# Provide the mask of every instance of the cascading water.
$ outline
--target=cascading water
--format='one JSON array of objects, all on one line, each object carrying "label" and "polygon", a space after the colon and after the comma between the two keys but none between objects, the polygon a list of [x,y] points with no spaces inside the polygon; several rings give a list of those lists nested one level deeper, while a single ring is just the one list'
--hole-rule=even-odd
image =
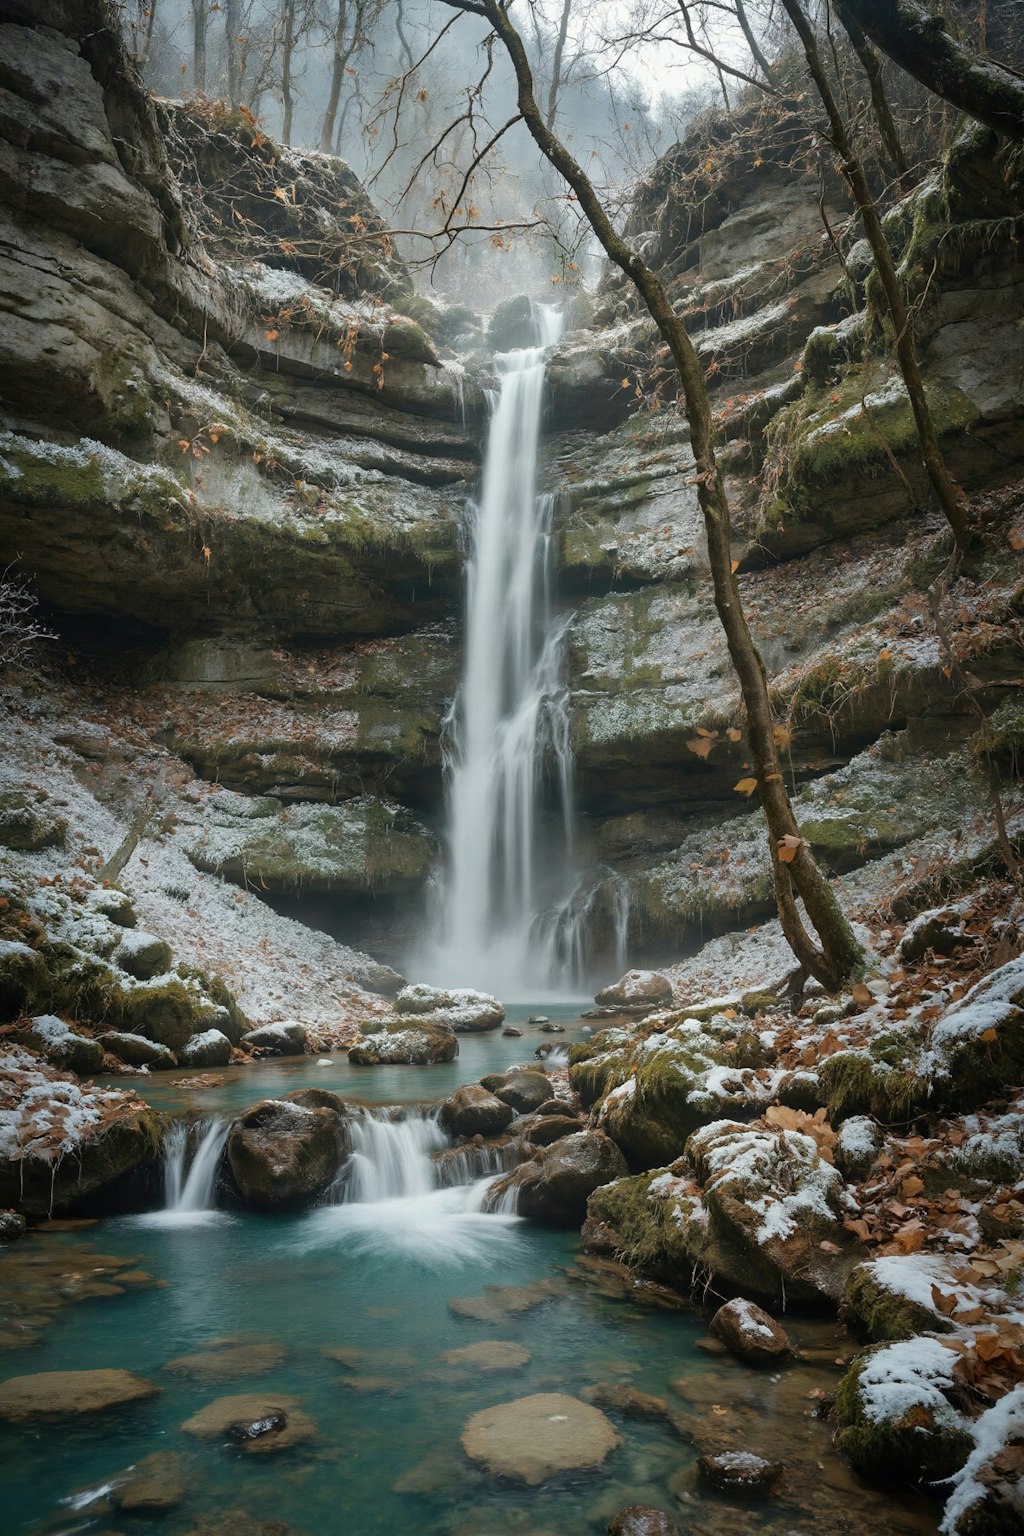
[{"label": "cascading water", "polygon": [[483,1262],[500,1263],[500,1254],[518,1222],[514,1212],[484,1213],[484,1199],[494,1173],[453,1186],[431,1156],[451,1143],[431,1113],[393,1118],[385,1111],[365,1110],[349,1119],[352,1154],[336,1193],[338,1203],[312,1211],[304,1226],[303,1239],[310,1248],[343,1242],[347,1252],[388,1258],[401,1257],[431,1268]]},{"label": "cascading water", "polygon": [[182,1121],[175,1122],[166,1135],[163,1146],[164,1166],[164,1209],[135,1218],[137,1222],[148,1225],[204,1225],[223,1219],[223,1214],[215,1208],[216,1177],[229,1127],[227,1120],[214,1119],[192,1125]]},{"label": "cascading water", "polygon": [[[459,695],[447,723],[445,750],[448,790],[448,864],[440,885],[440,941],[422,969],[443,985],[475,985],[508,998],[545,995],[568,985],[550,930],[539,932],[538,917],[569,878],[572,768],[563,659],[568,619],[553,612],[552,497],[537,494],[537,464],[545,374],[545,351],[561,334],[561,317],[554,309],[535,307],[540,345],[499,356],[500,387],[495,397],[485,459],[481,500],[473,510],[467,577],[465,657]],[[561,848],[539,860],[537,850],[545,762],[552,762],[560,817]]]}]

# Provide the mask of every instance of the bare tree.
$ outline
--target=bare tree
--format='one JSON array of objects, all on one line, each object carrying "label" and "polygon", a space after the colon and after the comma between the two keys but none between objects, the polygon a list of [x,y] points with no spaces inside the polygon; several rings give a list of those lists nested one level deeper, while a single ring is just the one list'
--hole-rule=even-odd
[{"label": "bare tree", "polygon": [[191,11],[193,27],[193,61],[192,82],[194,91],[205,95],[207,88],[207,39],[209,15],[209,0],[191,0]]},{"label": "bare tree", "polygon": [[[824,877],[799,831],[783,777],[765,670],[744,614],[731,554],[730,508],[715,453],[715,434],[703,369],[689,335],[656,274],[617,232],[590,179],[562,142],[549,130],[536,100],[533,78],[523,41],[500,0],[444,0],[451,7],[485,18],[503,43],[516,75],[519,112],[542,154],[569,184],[605,253],[631,280],[668,346],[680,378],[696,468],[697,493],[704,521],[716,607],[745,704],[749,745],[768,827],[777,906],[783,931],[801,967],[834,990],[864,961],[862,951],[828,881]],[[799,895],[817,939],[808,931],[798,905]]]},{"label": "bare tree", "polygon": [[241,0],[224,0],[226,77],[227,96],[231,106],[237,107],[241,101],[242,68],[239,49],[240,45],[242,19]]}]

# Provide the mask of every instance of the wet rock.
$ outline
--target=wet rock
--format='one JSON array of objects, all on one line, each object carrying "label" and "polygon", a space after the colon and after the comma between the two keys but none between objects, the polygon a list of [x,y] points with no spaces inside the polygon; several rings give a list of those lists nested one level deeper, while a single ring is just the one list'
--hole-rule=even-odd
[{"label": "wet rock", "polygon": [[143,1515],[158,1514],[177,1507],[184,1501],[186,1490],[184,1471],[184,1460],[178,1453],[159,1451],[144,1458],[115,1480],[110,1496],[110,1502],[117,1511],[129,1514]]},{"label": "wet rock", "polygon": [[470,1459],[482,1463],[489,1472],[533,1487],[562,1472],[598,1467],[621,1440],[610,1420],[598,1409],[564,1393],[536,1394],[474,1413],[463,1430],[462,1444]]},{"label": "wet rock", "polygon": [[148,980],[166,973],[170,968],[172,960],[171,946],[163,939],[136,929],[131,929],[125,932],[112,957],[114,964],[138,980]]},{"label": "wet rock", "polygon": [[611,1007],[625,1013],[646,1011],[672,1003],[672,988],[668,978],[660,973],[640,970],[630,970],[616,983],[597,992],[595,1000],[599,1007]]},{"label": "wet rock", "polygon": [[391,967],[379,962],[370,960],[360,965],[356,973],[356,980],[364,990],[388,997],[396,997],[406,984],[406,978]]},{"label": "wet rock", "polygon": [[634,1421],[662,1423],[682,1434],[682,1417],[663,1398],[641,1392],[625,1384],[619,1383],[600,1382],[584,1388],[580,1394],[582,1400]]},{"label": "wet rock", "polygon": [[292,1209],[309,1203],[333,1181],[349,1152],[343,1118],[330,1108],[310,1108],[283,1100],[264,1100],[233,1122],[227,1141],[228,1164],[237,1189],[244,1203],[263,1209]]},{"label": "wet rock", "polygon": [[109,1031],[98,1037],[98,1042],[106,1053],[114,1056],[127,1065],[155,1069],[169,1069],[177,1066],[177,1059],[174,1053],[165,1046],[149,1040],[144,1036],[116,1031]]},{"label": "wet rock", "polygon": [[456,1315],[491,1324],[501,1324],[508,1315],[517,1315],[533,1310],[556,1294],[558,1288],[556,1282],[549,1280],[542,1280],[528,1286],[489,1286],[479,1295],[452,1298],[449,1302],[449,1309]]},{"label": "wet rock", "polygon": [[527,1020],[527,1024],[534,1026],[543,1026],[550,1022],[547,1016],[535,1015],[530,1015]]},{"label": "wet rock", "polygon": [[277,1453],[315,1438],[316,1426],[299,1407],[299,1399],[288,1395],[249,1393],[225,1396],[214,1400],[182,1424],[183,1431],[199,1438],[229,1443],[245,1454],[261,1455]]},{"label": "wet rock", "polygon": [[893,1342],[910,1339],[921,1333],[949,1334],[955,1331],[956,1320],[942,1312],[936,1304],[935,1296],[956,1298],[955,1310],[966,1310],[975,1304],[975,1296],[957,1280],[957,1260],[936,1255],[893,1255],[859,1264],[850,1272],[844,1292],[841,1311],[843,1320],[856,1337],[870,1343]]},{"label": "wet rock", "polygon": [[440,1120],[452,1134],[469,1137],[476,1135],[490,1136],[499,1135],[511,1124],[514,1114],[512,1107],[478,1085],[462,1085],[440,1108]]},{"label": "wet rock", "polygon": [[353,1065],[366,1066],[385,1064],[405,1064],[424,1065],[455,1060],[458,1054],[458,1037],[448,1024],[425,1023],[421,1020],[411,1018],[396,1025],[366,1035],[348,1050],[348,1059]]},{"label": "wet rock", "polygon": [[501,1032],[503,1037],[515,1037],[517,1038],[522,1036],[522,1031],[514,1026],[506,1025]]},{"label": "wet rock", "polygon": [[506,1017],[503,1005],[490,995],[469,989],[436,989],[423,984],[413,984],[402,989],[396,999],[396,1010],[401,1016],[415,1015],[422,1024],[430,1023],[447,1025],[458,1033],[471,1033],[487,1031],[500,1027]]},{"label": "wet rock", "polygon": [[468,1368],[487,1373],[520,1369],[528,1363],[531,1357],[529,1351],[517,1343],[504,1341],[490,1340],[475,1343],[450,1350],[441,1357],[446,1365]]},{"label": "wet rock", "polygon": [[75,1073],[80,1076],[91,1076],[102,1068],[103,1048],[97,1041],[81,1034],[53,1015],[40,1015],[31,1019],[30,1023],[14,1035],[16,1042],[37,1051],[52,1065]]},{"label": "wet rock", "polygon": [[525,1164],[494,1187],[494,1195],[505,1189],[515,1188],[517,1192],[517,1209],[523,1216],[557,1226],[578,1227],[586,1214],[588,1199],[595,1189],[620,1177],[628,1171],[623,1155],[611,1140],[598,1131],[577,1131],[558,1140],[535,1162]]},{"label": "wet rock", "polygon": [[550,1021],[545,1021],[541,1026],[542,1032],[549,1034],[558,1034],[565,1033],[564,1026],[556,1022]]},{"label": "wet rock", "polygon": [[698,1468],[702,1478],[720,1491],[752,1495],[764,1495],[770,1493],[781,1479],[785,1469],[781,1462],[768,1460],[748,1452],[726,1451],[701,1456],[698,1461]]},{"label": "wet rock", "polygon": [[57,1371],[14,1377],[0,1383],[0,1417],[12,1422],[58,1419],[99,1412],[152,1398],[161,1390],[151,1382],[121,1369],[99,1369],[82,1371]]},{"label": "wet rock", "polygon": [[835,1164],[848,1182],[860,1182],[870,1170],[881,1148],[882,1142],[882,1132],[876,1122],[868,1116],[853,1116],[843,1121],[839,1129],[834,1154]]},{"label": "wet rock", "polygon": [[306,1027],[298,1021],[285,1020],[264,1025],[250,1031],[242,1036],[242,1044],[267,1055],[284,1056],[295,1056],[305,1054],[308,1042]]},{"label": "wet rock", "polygon": [[679,1536],[678,1527],[673,1519],[663,1511],[643,1506],[635,1505],[623,1508],[614,1515],[608,1526],[608,1536]]},{"label": "wet rock", "polygon": [[0,1243],[12,1242],[23,1236],[27,1229],[27,1223],[25,1217],[13,1211],[2,1211],[0,1215]]},{"label": "wet rock", "polygon": [[710,1332],[738,1358],[752,1365],[777,1366],[792,1354],[792,1346],[784,1329],[763,1309],[741,1298],[736,1298],[719,1308],[710,1322]]},{"label": "wet rock", "polygon": [[218,1030],[212,1029],[192,1036],[179,1053],[179,1065],[190,1067],[215,1067],[228,1065],[231,1061],[232,1047],[230,1041]]},{"label": "wet rock", "polygon": [[261,1374],[280,1365],[286,1354],[285,1347],[275,1340],[245,1343],[216,1343],[207,1345],[201,1353],[177,1357],[164,1368],[176,1374],[188,1376],[200,1380],[217,1380]]},{"label": "wet rock", "polygon": [[46,968],[42,955],[23,942],[0,939],[0,1019],[17,1017],[33,1006],[37,998],[41,999],[47,976]]},{"label": "wet rock", "polygon": [[579,1117],[555,1114],[539,1115],[535,1122],[527,1126],[522,1132],[523,1139],[532,1145],[540,1147],[546,1147],[559,1140],[581,1130]]},{"label": "wet rock", "polygon": [[508,1073],[490,1075],[480,1080],[483,1086],[519,1113],[531,1113],[551,1098],[552,1084],[547,1075],[539,1070],[534,1071],[514,1069]]},{"label": "wet rock", "polygon": [[533,300],[526,294],[520,294],[504,300],[497,306],[488,323],[486,337],[489,348],[496,352],[505,352],[537,345],[537,334],[536,307]]}]

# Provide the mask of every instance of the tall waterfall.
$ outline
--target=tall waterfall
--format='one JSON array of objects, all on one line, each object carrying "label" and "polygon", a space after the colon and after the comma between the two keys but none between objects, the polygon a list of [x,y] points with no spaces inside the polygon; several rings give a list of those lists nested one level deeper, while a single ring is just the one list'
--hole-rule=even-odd
[{"label": "tall waterfall", "polygon": [[[563,657],[567,620],[553,609],[552,498],[537,493],[537,462],[544,391],[545,351],[561,334],[561,317],[553,308],[535,307],[540,345],[499,356],[500,385],[493,399],[480,502],[471,511],[464,666],[459,693],[447,724],[448,862],[441,881],[439,943],[426,968],[440,984],[477,986],[506,998],[543,996],[564,983],[552,924],[538,934],[538,915],[564,894],[569,881],[572,770]],[[561,825],[540,859],[538,851],[544,768],[552,766]]]}]

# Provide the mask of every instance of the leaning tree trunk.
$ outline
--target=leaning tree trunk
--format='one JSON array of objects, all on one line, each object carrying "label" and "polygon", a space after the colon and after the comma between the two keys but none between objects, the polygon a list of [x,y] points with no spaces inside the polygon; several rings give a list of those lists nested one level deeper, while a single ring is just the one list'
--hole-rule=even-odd
[{"label": "leaning tree trunk", "polygon": [[889,104],[884,85],[880,60],[872,48],[845,0],[836,0],[836,10],[868,79],[873,109],[886,152],[901,179],[908,175],[910,169]]},{"label": "leaning tree trunk", "polygon": [[193,34],[193,91],[205,95],[207,88],[207,32],[209,15],[208,10],[208,0],[192,0]]},{"label": "leaning tree trunk", "polygon": [[345,49],[345,35],[348,18],[348,8],[346,0],[337,0],[338,7],[333,46],[332,70],[328,101],[320,137],[320,149],[324,152],[331,153],[334,145],[335,126],[339,107],[345,68],[348,55]]},{"label": "leaning tree trunk", "polygon": [[897,361],[908,393],[918,434],[922,460],[940,506],[952,530],[958,550],[965,551],[970,547],[970,532],[963,501],[951,479],[938,440],[916,354],[909,314],[883,228],[867,179],[821,61],[813,29],[798,0],[783,0],[783,4],[800,38],[811,74],[828,116],[832,141],[842,160],[842,170],[851,188],[875,261],[895,335]]},{"label": "leaning tree trunk", "polygon": [[893,60],[932,91],[985,124],[1015,139],[1024,140],[1024,79],[1012,69],[986,57],[980,57],[953,35],[944,17],[912,0],[844,0],[844,5],[863,31]]},{"label": "leaning tree trunk", "polygon": [[[535,99],[532,74],[522,41],[500,0],[445,0],[449,5],[485,16],[500,37],[510,57],[517,79],[519,110],[541,152],[570,185],[608,257],[631,279],[667,344],[680,374],[696,467],[698,497],[704,520],[716,607],[739,681],[746,712],[749,744],[767,824],[778,911],[784,934],[801,966],[831,990],[839,986],[863,960],[862,951],[828,881],[824,878],[799,830],[785,786],[775,734],[765,670],[744,615],[731,555],[730,509],[715,456],[712,414],[702,367],[689,336],[658,277],[615,230],[588,177],[561,141],[548,129]],[[820,948],[805,927],[796,901],[800,897],[820,942]]]}]

